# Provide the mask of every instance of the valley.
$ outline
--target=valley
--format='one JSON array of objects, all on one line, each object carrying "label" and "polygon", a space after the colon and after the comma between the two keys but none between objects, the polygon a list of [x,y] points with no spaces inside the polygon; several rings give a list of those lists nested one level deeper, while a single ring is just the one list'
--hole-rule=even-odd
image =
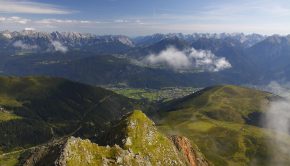
[{"label": "valley", "polygon": [[[233,34],[228,33],[214,34],[204,33],[182,34],[177,33],[165,34],[155,34],[133,38],[118,35],[100,36],[91,34],[60,32],[50,32],[26,31],[15,32],[5,31],[0,32],[1,54],[0,70],[2,75],[26,76],[37,75],[41,75],[57,77],[62,77],[87,84],[102,86],[110,85],[115,86],[124,85],[130,88],[141,88],[158,89],[166,87],[205,87],[219,84],[252,85],[265,86],[274,80],[282,84],[290,80],[287,72],[289,70],[289,36],[282,36],[276,35],[268,36],[256,34],[245,34],[241,33]],[[172,65],[176,62],[166,59],[166,55],[173,55],[176,52],[178,56],[174,58],[177,63],[182,57],[186,59],[177,66]],[[64,52],[54,49],[53,42],[57,42],[66,48]],[[22,55],[20,54],[27,52],[28,47],[16,47],[15,44],[21,42],[27,46],[36,46],[34,47],[29,47],[29,53]],[[264,54],[266,58],[258,57]],[[9,38],[4,36],[12,36]],[[147,59],[151,56],[151,60]],[[211,62],[207,64],[204,62]]]},{"label": "valley", "polygon": [[191,94],[201,89],[202,88],[186,87],[166,87],[159,89],[142,89],[132,88],[112,87],[108,87],[107,89],[111,90],[121,95],[125,96],[129,98],[140,100],[147,100],[151,102],[161,102],[168,101],[174,99],[180,98]]}]

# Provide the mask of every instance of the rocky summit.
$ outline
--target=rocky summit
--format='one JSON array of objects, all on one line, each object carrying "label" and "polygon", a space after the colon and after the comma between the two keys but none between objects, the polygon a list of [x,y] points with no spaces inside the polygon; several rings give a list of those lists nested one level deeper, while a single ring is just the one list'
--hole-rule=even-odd
[{"label": "rocky summit", "polygon": [[155,126],[154,122],[149,119],[140,111],[135,111],[126,115],[118,122],[111,129],[106,135],[107,145],[103,146],[86,139],[71,137],[55,142],[48,146],[35,149],[31,151],[24,163],[25,166],[42,165],[72,166],[79,165],[86,165],[90,166],[101,165],[145,165],[174,165],[205,166],[209,165],[209,163],[198,150],[191,145],[187,138],[179,136],[172,136],[171,139],[160,133]]}]

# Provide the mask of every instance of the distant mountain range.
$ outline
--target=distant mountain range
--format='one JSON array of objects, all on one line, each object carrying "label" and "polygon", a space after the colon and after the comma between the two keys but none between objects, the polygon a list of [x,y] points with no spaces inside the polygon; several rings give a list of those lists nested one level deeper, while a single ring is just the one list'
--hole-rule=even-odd
[{"label": "distant mountain range", "polygon": [[50,33],[44,32],[40,32],[29,30],[23,30],[25,31],[17,32],[4,31],[0,33],[1,45],[2,49],[14,49],[15,51],[24,50],[32,52],[45,52],[62,51],[63,48],[72,50],[87,49],[91,49],[92,51],[101,52],[103,51],[112,53],[116,51],[122,51],[134,46],[134,45],[130,38],[123,36],[110,36],[112,35],[104,36],[98,36],[91,34],[86,34],[71,32],[54,32]]},{"label": "distant mountain range", "polygon": [[[31,31],[27,31],[16,32],[4,31],[0,32],[0,74],[5,75],[43,75],[64,77],[70,79],[94,85],[107,85],[109,84],[136,87],[141,87],[158,88],[168,86],[206,86],[218,84],[252,84],[256,85],[267,84],[272,81],[284,82],[288,82],[290,78],[289,74],[290,68],[290,36],[281,36],[277,35],[269,36],[254,34],[247,35],[242,33],[226,34],[228,33],[214,34],[205,33],[183,34],[179,33],[163,34],[157,34],[132,38],[120,35],[113,35],[99,36],[91,34],[87,34],[68,32],[54,32],[50,33],[44,32]],[[169,46],[174,48],[175,52],[169,59],[167,55]],[[221,67],[221,70],[207,70],[207,68],[216,68],[226,64],[227,62],[227,67]],[[179,67],[184,67],[176,69],[175,63],[179,63]],[[151,61],[148,62],[149,55],[151,55]],[[180,62],[180,58],[184,59]],[[179,53],[176,57],[176,52]]]},{"label": "distant mountain range", "polygon": [[257,34],[251,34],[247,35],[242,33],[223,33],[219,34],[203,33],[184,34],[180,33],[173,33],[169,34],[157,34],[146,36],[137,37],[133,39],[133,40],[136,45],[148,45],[148,46],[161,41],[165,39],[176,38],[187,41],[187,42],[191,43],[196,41],[200,39],[225,39],[230,38],[238,41],[244,45],[245,47],[249,47],[265,39],[268,36]]},{"label": "distant mountain range", "polygon": [[[183,40],[189,43],[192,43],[200,39],[233,39],[238,41],[244,45],[245,47],[249,47],[265,39],[267,36],[256,34],[246,35],[242,33],[227,34],[227,33],[216,34],[202,33],[187,34],[187,35],[179,33],[163,34],[156,34],[145,36],[141,36],[133,38],[121,35],[111,35],[99,36],[92,34],[87,33],[67,32],[40,32],[32,30],[25,30],[17,32],[18,31],[11,32],[7,30],[0,32],[1,47],[6,48],[31,49],[39,51],[53,51],[54,43],[52,42],[59,42],[62,46],[67,47],[71,49],[77,49],[94,48],[97,52],[100,46],[107,47],[113,46],[116,50],[117,46],[125,48],[128,47],[149,46],[157,43],[163,40],[168,39],[176,39]],[[107,48],[107,52],[110,52],[109,48]]]}]

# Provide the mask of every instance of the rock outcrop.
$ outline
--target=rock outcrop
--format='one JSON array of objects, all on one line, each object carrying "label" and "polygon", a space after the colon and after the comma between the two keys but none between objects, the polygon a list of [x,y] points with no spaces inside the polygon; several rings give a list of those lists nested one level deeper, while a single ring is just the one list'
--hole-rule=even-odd
[{"label": "rock outcrop", "polygon": [[208,166],[210,165],[208,161],[207,161],[203,155],[196,146],[195,148],[194,148],[188,139],[185,137],[174,135],[170,137],[172,138],[171,139],[177,148],[186,158],[190,166]]},{"label": "rock outcrop", "polygon": [[41,165],[72,166],[79,166],[77,165],[88,166],[102,165],[105,166],[117,165],[136,166],[164,166],[162,165],[171,166],[182,166],[186,165],[193,166],[205,166],[209,165],[208,163],[199,152],[194,149],[187,138],[176,136],[172,136],[170,139],[158,131],[153,122],[140,111],[135,111],[125,116],[115,125],[110,130],[103,139],[106,145],[102,146],[92,142],[88,139],[84,140],[80,138],[70,137],[63,141],[46,148],[44,148],[37,150],[30,156],[26,162],[26,166]]}]

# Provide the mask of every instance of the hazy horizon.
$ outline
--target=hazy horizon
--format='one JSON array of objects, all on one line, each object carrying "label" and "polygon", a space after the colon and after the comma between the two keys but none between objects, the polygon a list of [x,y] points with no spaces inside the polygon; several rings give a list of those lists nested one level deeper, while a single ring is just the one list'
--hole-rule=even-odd
[{"label": "hazy horizon", "polygon": [[75,33],[88,34],[104,36],[109,35],[119,36],[117,35],[126,36],[127,36],[131,38],[140,37],[150,36],[160,34],[164,35],[177,34],[187,35],[200,34],[219,35],[223,34],[230,35],[241,35],[239,34],[248,35],[254,35],[271,36],[277,35],[280,36],[286,36],[290,35],[290,33],[288,34],[278,34],[276,33],[270,34],[254,33],[256,32],[251,33],[241,32],[193,32],[189,33],[177,32],[168,32],[164,33],[160,32],[156,32],[145,34],[128,35],[126,34],[114,34],[108,33],[100,34],[92,32],[73,31],[57,30],[50,30],[52,31],[47,30],[29,29],[24,28],[24,29],[15,30],[7,29],[0,29],[0,32],[6,32],[4,31],[15,32],[32,31],[37,32],[54,33],[52,32],[67,33]]}]

